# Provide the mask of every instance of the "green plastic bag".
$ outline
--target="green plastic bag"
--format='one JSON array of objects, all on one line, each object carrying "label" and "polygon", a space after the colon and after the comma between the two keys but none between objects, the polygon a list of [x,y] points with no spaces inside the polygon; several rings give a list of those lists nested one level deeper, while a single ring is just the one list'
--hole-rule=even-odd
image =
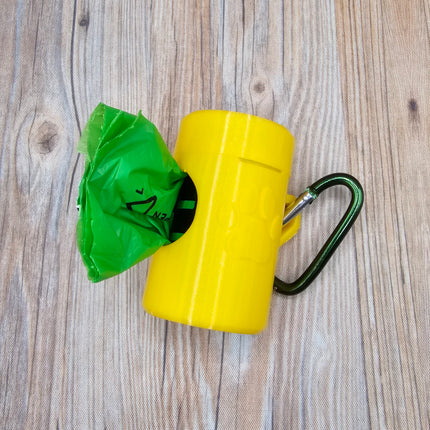
[{"label": "green plastic bag", "polygon": [[86,156],[85,170],[79,189],[78,205],[79,213],[77,228],[77,243],[91,281],[98,282],[122,272],[155,252],[162,246],[170,243],[169,236],[173,213],[177,197],[186,174],[180,170],[155,126],[140,113],[136,116],[105,105],[100,103],[92,114],[82,134],[77,150]]}]

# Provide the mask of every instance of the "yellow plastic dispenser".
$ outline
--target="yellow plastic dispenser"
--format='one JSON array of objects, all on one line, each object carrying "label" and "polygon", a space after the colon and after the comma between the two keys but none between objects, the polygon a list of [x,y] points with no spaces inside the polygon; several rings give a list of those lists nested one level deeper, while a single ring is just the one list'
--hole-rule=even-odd
[{"label": "yellow plastic dispenser", "polygon": [[275,267],[279,246],[295,234],[299,227],[299,216],[283,227],[282,222],[286,201],[295,200],[286,194],[293,154],[294,142],[293,136],[282,126],[271,121],[247,114],[224,111],[198,111],[187,116],[182,120],[174,156],[179,165],[192,179],[197,191],[197,205],[194,219],[190,227],[180,239],[156,252],[152,258],[143,299],[143,306],[148,313],[168,320],[204,328],[238,333],[255,334],[266,326],[273,287]]}]

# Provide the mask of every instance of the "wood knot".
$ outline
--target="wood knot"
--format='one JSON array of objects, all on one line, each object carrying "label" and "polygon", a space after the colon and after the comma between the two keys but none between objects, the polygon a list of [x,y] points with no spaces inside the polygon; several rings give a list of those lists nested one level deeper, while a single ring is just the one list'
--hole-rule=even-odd
[{"label": "wood knot", "polygon": [[53,123],[48,121],[44,121],[38,129],[35,136],[35,145],[34,147],[36,151],[41,154],[47,154],[53,151],[57,144],[59,139],[58,132],[58,127]]},{"label": "wood knot", "polygon": [[418,105],[415,99],[413,98],[411,98],[408,103],[409,112],[414,113],[418,111]]},{"label": "wood knot", "polygon": [[265,91],[266,87],[264,82],[259,80],[255,82],[253,86],[253,90],[257,93],[263,93]]},{"label": "wood knot", "polygon": [[89,15],[87,14],[82,14],[80,17],[78,22],[79,26],[84,27],[87,29],[89,25]]},{"label": "wood knot", "polygon": [[408,111],[409,121],[412,123],[417,123],[420,121],[418,108],[418,104],[415,98],[410,98],[408,102]]}]

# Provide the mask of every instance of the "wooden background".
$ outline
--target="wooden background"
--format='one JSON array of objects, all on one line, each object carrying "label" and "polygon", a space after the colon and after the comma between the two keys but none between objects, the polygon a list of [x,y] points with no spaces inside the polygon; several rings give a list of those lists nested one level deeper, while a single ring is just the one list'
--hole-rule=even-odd
[{"label": "wooden background", "polygon": [[[430,67],[429,30],[430,8],[428,0],[290,0],[117,1],[1,0],[0,175],[0,429],[368,429],[429,429],[430,285],[430,234],[428,185],[430,181]],[[75,244],[77,187],[83,172],[83,160],[74,150],[84,124],[99,101],[135,113],[140,110],[156,124],[172,150],[181,118],[192,110],[218,108],[256,114],[284,124],[297,138],[290,192],[297,194],[312,181],[330,172],[346,171],[361,179],[366,193],[365,206],[353,230],[312,287],[298,297],[273,296],[269,327],[257,337],[206,331],[159,320],[145,314],[140,304],[147,270],[146,261],[105,283],[90,285]],[[278,273],[291,280],[303,270],[347,206],[349,193],[336,189],[304,213],[301,232],[279,252]]]}]

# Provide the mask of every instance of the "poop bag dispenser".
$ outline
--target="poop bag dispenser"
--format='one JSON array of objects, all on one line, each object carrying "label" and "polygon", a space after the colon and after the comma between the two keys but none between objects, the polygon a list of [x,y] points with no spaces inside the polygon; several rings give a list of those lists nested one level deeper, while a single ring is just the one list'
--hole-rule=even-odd
[{"label": "poop bag dispenser", "polygon": [[78,152],[84,154],[86,159],[85,170],[79,189],[78,205],[79,213],[77,228],[77,241],[90,281],[97,282],[118,274],[151,255],[164,245],[171,243],[170,235],[174,209],[183,182],[187,175],[179,168],[155,126],[140,113],[133,115],[100,103],[92,114],[84,130],[78,145]]}]

